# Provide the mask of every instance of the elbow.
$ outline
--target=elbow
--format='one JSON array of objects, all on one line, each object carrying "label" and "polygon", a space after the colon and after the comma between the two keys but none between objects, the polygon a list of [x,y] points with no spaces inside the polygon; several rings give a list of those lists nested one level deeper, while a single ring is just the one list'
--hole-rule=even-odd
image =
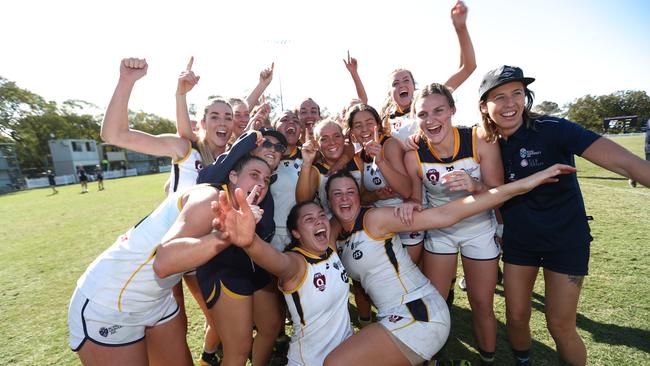
[{"label": "elbow", "polygon": [[160,262],[165,262],[156,258],[154,261],[153,265],[153,269],[156,276],[162,279],[166,278],[172,274],[167,267],[167,266]]}]

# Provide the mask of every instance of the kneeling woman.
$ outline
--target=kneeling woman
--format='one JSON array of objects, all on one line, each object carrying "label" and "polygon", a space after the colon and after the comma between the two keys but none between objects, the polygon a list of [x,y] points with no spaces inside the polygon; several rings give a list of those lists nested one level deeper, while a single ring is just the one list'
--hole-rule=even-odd
[{"label": "kneeling woman", "polygon": [[288,353],[288,365],[322,365],[326,356],[353,333],[350,323],[347,294],[349,289],[347,274],[330,240],[330,224],[324,211],[318,204],[309,201],[294,205],[287,218],[287,228],[292,237],[292,242],[283,254],[272,246],[257,237],[254,241],[243,247],[248,255],[259,265],[278,277],[278,286],[283,293],[293,322],[293,334]]},{"label": "kneeling woman", "polygon": [[333,216],[331,224],[331,235],[336,237],[337,250],[346,269],[353,279],[359,280],[378,310],[378,322],[365,327],[334,350],[325,360],[325,365],[415,365],[431,359],[444,344],[450,331],[450,317],[445,301],[411,260],[407,252],[395,238],[396,233],[407,231],[424,230],[449,226],[465,218],[490,208],[516,195],[524,193],[540,184],[555,180],[550,178],[558,174],[576,171],[567,165],[556,165],[534,176],[473,196],[453,201],[445,205],[409,214],[409,207],[403,206],[400,215],[406,211],[404,223],[396,219],[393,208],[365,208],[360,205],[359,190],[355,179],[346,172],[338,173],[329,178],[326,189]]},{"label": "kneeling woman", "polygon": [[[224,250],[230,243],[213,233],[211,224],[213,216],[210,203],[218,198],[219,188],[208,184],[193,186],[185,192],[169,196],[159,207],[120,237],[92,263],[77,282],[77,287],[72,297],[68,315],[69,337],[70,346],[79,356],[83,364],[102,365],[126,364],[133,365],[192,365],[192,359],[185,337],[184,321],[179,316],[179,307],[172,295],[172,289],[180,280],[184,272],[195,268]],[[252,192],[250,200],[262,199],[267,192],[271,170],[264,160],[253,157],[247,157],[240,160],[231,172],[234,182],[228,183],[228,192],[242,191]],[[242,203],[241,192],[237,198],[237,203]],[[235,197],[230,197],[231,202],[235,202]]]}]

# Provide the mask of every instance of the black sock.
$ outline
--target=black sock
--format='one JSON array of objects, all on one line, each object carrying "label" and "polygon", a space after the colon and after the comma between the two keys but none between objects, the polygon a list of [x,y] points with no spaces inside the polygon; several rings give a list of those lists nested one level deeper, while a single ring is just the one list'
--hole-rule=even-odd
[{"label": "black sock", "polygon": [[201,357],[204,361],[210,361],[216,357],[216,351],[212,352],[207,352],[204,350]]},{"label": "black sock", "polygon": [[530,360],[530,349],[520,351],[513,349],[512,350],[513,354],[516,360],[522,363],[527,362]]},{"label": "black sock", "polygon": [[495,357],[495,353],[494,351],[490,352],[485,351],[480,348],[478,348],[481,360],[481,365],[486,366],[494,365]]}]

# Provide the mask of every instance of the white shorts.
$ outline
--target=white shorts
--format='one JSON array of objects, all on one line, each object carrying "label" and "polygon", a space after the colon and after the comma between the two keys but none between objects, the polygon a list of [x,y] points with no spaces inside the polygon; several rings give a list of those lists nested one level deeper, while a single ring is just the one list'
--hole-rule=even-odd
[{"label": "white shorts", "polygon": [[99,345],[106,346],[124,346],[135,343],[143,339],[145,335],[145,328],[164,324],[174,318],[179,312],[179,308],[171,293],[162,303],[149,311],[136,313],[120,312],[95,303],[84,296],[79,290],[75,289],[70,303],[68,317],[69,339],[69,346],[74,352],[78,351],[87,339]]},{"label": "white shorts", "polygon": [[425,238],[424,231],[416,231],[414,232],[402,232],[398,233],[399,236],[401,240],[403,246],[411,246],[416,245],[422,242]]},{"label": "white shorts", "polygon": [[478,260],[492,260],[498,258],[501,249],[494,239],[496,227],[493,227],[474,237],[459,238],[452,235],[447,235],[438,230],[433,230],[427,231],[425,241],[425,250],[430,253],[443,255],[456,254],[460,250],[462,256],[469,259]]},{"label": "white shorts", "polygon": [[[422,358],[422,360],[415,360],[404,352],[406,357],[414,364],[423,360],[429,360],[443,347],[450,333],[450,315],[447,305],[438,293],[432,293],[422,298],[397,307],[387,312],[389,315],[377,320],[390,334],[405,346]],[[402,346],[398,343],[398,347]]]},{"label": "white shorts", "polygon": [[290,244],[292,239],[286,228],[277,228],[270,244],[278,250],[278,251],[283,252],[286,247]]}]

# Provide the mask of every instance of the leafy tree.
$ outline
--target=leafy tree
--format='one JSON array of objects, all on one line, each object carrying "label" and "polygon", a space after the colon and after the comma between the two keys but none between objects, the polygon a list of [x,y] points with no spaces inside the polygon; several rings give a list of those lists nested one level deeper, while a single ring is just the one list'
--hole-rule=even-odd
[{"label": "leafy tree", "polygon": [[55,103],[45,101],[42,97],[27,90],[19,88],[15,83],[0,76],[0,133],[6,136],[10,136],[15,126],[21,118],[29,115],[40,114],[56,109]]},{"label": "leafy tree", "polygon": [[159,116],[141,111],[136,112],[129,110],[129,123],[131,128],[135,129],[155,135],[166,133],[176,133],[176,127],[175,122]]},{"label": "leafy tree", "polygon": [[562,110],[557,103],[550,101],[544,101],[539,104],[534,106],[533,109],[534,112],[539,113],[545,115],[560,116],[564,115]]},{"label": "leafy tree", "polygon": [[[587,95],[580,98],[566,105],[567,114],[567,118],[589,129],[596,131],[603,132],[603,119],[612,117],[637,115],[640,125],[650,117],[650,98],[645,91],[631,91],[619,91],[606,95],[597,96]],[[640,130],[640,126],[636,125],[637,130]]]}]

